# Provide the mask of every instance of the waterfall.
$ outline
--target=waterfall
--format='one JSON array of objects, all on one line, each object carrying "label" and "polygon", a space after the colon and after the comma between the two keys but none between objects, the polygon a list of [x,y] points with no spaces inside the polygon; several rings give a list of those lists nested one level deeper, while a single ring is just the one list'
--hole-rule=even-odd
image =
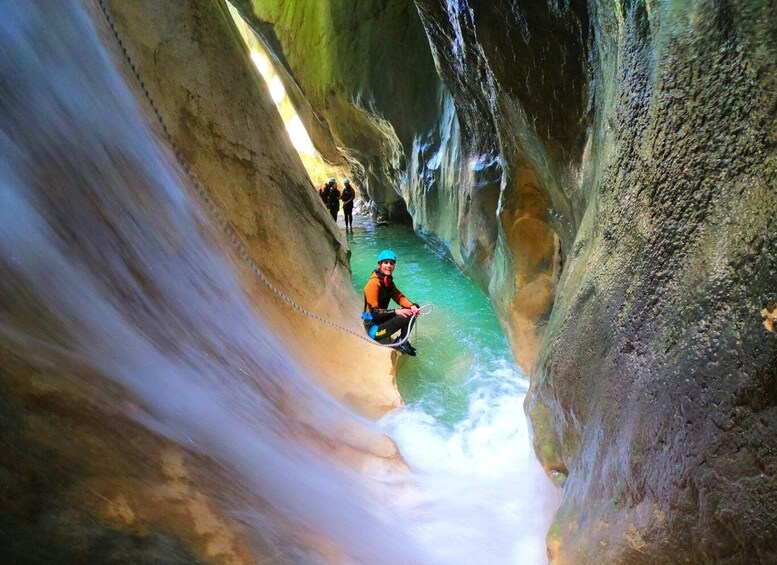
[{"label": "waterfall", "polygon": [[[110,409],[209,461],[225,510],[245,525],[256,547],[273,547],[282,562],[319,562],[327,558],[302,532],[313,532],[341,551],[343,561],[361,563],[439,563],[488,561],[489,545],[519,533],[500,531],[498,541],[486,533],[470,539],[459,534],[480,519],[499,520],[471,511],[473,501],[460,485],[427,475],[402,477],[367,476],[327,456],[327,446],[343,443],[345,434],[358,446],[384,441],[383,431],[326,396],[295,364],[249,303],[217,232],[195,198],[175,160],[145,120],[130,87],[117,72],[84,8],[73,2],[37,3],[24,0],[3,2],[0,20],[0,184],[0,342],[20,357],[49,368],[94,406]],[[500,496],[502,484],[478,490],[478,497]],[[494,558],[509,561],[516,553],[499,549]],[[478,499],[479,508],[492,507],[489,499]]]}]

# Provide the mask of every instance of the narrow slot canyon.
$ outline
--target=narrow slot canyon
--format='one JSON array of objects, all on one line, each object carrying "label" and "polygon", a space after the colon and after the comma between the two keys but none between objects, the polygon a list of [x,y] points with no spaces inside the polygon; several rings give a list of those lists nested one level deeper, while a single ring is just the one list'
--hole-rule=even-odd
[{"label": "narrow slot canyon", "polygon": [[[0,485],[0,563],[542,564],[777,563],[777,275],[777,5],[766,1],[687,2],[352,0],[9,1],[0,6],[0,269]],[[361,313],[372,310],[362,289],[389,249],[397,286],[420,311],[404,348],[371,339]],[[321,188],[328,182],[355,189],[354,226],[344,224],[342,203]]]}]

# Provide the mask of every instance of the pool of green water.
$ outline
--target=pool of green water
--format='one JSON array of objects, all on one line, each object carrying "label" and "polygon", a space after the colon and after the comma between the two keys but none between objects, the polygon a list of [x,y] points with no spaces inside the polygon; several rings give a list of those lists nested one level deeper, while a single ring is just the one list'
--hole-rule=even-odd
[{"label": "pool of green water", "polygon": [[447,425],[452,426],[466,418],[472,397],[487,391],[490,397],[526,391],[527,383],[514,361],[506,339],[488,299],[476,285],[462,274],[451,260],[438,255],[407,226],[378,226],[364,218],[356,218],[354,230],[346,236],[352,253],[351,264],[354,286],[360,296],[370,274],[376,267],[376,257],[382,249],[392,249],[398,257],[394,278],[397,287],[411,300],[422,305],[431,304],[431,313],[419,318],[410,340],[419,352],[416,357],[401,356],[398,366],[397,385],[405,403],[421,410]]}]

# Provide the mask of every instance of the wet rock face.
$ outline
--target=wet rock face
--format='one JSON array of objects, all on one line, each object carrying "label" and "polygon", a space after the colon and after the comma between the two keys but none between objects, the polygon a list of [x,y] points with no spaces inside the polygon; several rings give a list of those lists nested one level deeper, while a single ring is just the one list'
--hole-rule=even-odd
[{"label": "wet rock face", "polygon": [[[420,13],[447,84],[458,98],[460,115],[473,131],[481,128],[478,142],[487,148],[487,136],[491,135],[491,150],[498,150],[496,133],[502,120],[510,117],[494,105],[494,97],[501,96],[518,101],[535,133],[557,155],[571,155],[580,152],[584,130],[581,126],[586,110],[587,78],[585,65],[588,23],[587,4],[579,0],[563,3],[517,3],[470,0],[454,8],[445,3],[432,0],[416,0]],[[485,115],[492,118],[484,122]]]},{"label": "wet rock face", "polygon": [[590,200],[564,269],[533,382],[528,409],[535,427],[537,452],[547,469],[565,485],[562,502],[549,537],[550,552],[558,563],[773,562],[777,557],[777,481],[777,340],[764,323],[777,290],[777,237],[772,224],[777,205],[775,59],[774,6],[737,3],[648,10],[639,5],[617,13],[595,6],[597,115],[592,139]]},{"label": "wet rock face", "polygon": [[569,244],[577,224],[582,199],[575,176],[579,170],[588,118],[586,54],[587,36],[587,13],[585,3],[577,2],[558,6],[542,3],[526,6],[505,2],[466,2],[455,5],[429,0],[416,1],[440,71],[453,97],[461,126],[462,179],[469,187],[463,203],[471,208],[466,224],[460,229],[462,250],[472,248],[467,239],[477,241],[477,252],[461,253],[468,270],[487,290],[503,323],[519,363],[528,372],[534,363],[554,295],[560,246]]}]

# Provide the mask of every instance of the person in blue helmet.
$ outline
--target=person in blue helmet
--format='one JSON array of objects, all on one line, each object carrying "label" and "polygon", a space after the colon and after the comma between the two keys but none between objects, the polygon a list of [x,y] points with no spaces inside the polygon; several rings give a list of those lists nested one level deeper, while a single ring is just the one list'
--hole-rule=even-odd
[{"label": "person in blue helmet", "polygon": [[[368,335],[377,341],[384,342],[399,330],[400,334],[396,341],[401,342],[407,335],[412,318],[421,314],[419,305],[410,301],[394,284],[393,277],[397,256],[393,251],[383,250],[377,257],[377,268],[370,276],[364,288],[364,311],[362,315]],[[416,350],[407,340],[397,347],[404,353],[412,356],[416,356]],[[389,303],[392,299],[401,307],[394,309],[388,309]]]}]

